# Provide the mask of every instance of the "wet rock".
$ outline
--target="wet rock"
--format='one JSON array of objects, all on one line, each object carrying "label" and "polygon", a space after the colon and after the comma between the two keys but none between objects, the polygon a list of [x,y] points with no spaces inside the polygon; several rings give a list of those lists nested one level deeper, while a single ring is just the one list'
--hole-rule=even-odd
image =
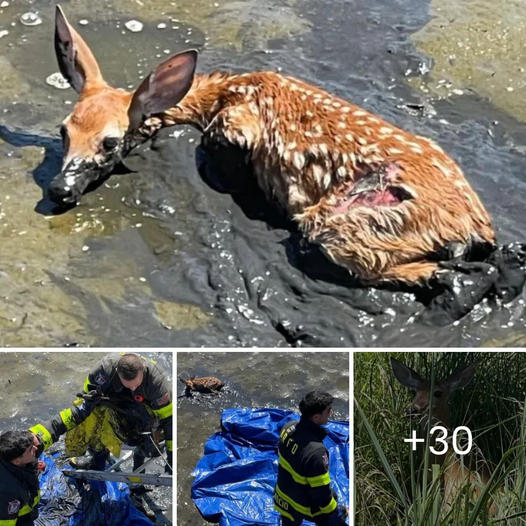
[{"label": "wet rock", "polygon": [[50,75],[46,78],[46,83],[58,89],[67,89],[71,87],[69,83],[65,77],[59,72],[57,72]]},{"label": "wet rock", "polygon": [[[308,21],[299,17],[291,7],[282,4],[273,6],[273,2],[266,2],[270,5],[268,9],[262,9],[261,2],[230,2],[217,9],[206,21],[195,23],[204,30],[210,37],[215,45],[232,46],[240,49],[244,48],[265,47],[270,40],[305,33],[311,29]],[[252,23],[255,19],[259,20],[257,24]],[[205,23],[212,22],[209,26]]]},{"label": "wet rock", "polygon": [[178,304],[166,301],[155,301],[154,305],[158,318],[162,325],[167,328],[179,330],[184,329],[195,329],[206,324],[210,318],[197,306]]},{"label": "wet rock", "polygon": [[[175,3],[167,4],[166,0],[150,0],[146,2],[131,3],[127,0],[115,0],[115,5],[117,9],[137,16],[146,21],[171,20],[171,27],[196,26],[209,37],[211,45],[234,47],[239,49],[246,45],[266,45],[269,39],[304,33],[310,29],[308,22],[304,19],[298,17],[292,8],[298,1],[292,0],[281,2],[274,0],[250,0],[242,2],[236,1],[213,3],[208,0],[185,0]],[[259,20],[257,24],[252,23],[255,19]],[[190,32],[188,40],[192,41]]]},{"label": "wet rock", "polygon": [[0,100],[9,101],[17,100],[18,99],[29,92],[29,86],[21,76],[18,71],[5,56],[0,55],[0,84],[2,88],[0,91]]},{"label": "wet rock", "polygon": [[516,331],[518,332],[513,332],[502,338],[498,338],[490,339],[482,343],[482,347],[513,347],[522,348],[526,347],[526,332],[522,331]]},{"label": "wet rock", "polygon": [[411,84],[438,97],[460,96],[466,89],[474,90],[483,97],[489,97],[494,105],[506,111],[522,121],[526,120],[526,110],[521,95],[526,79],[526,59],[523,52],[526,35],[526,4],[519,2],[512,2],[513,8],[506,0],[470,0],[463,2],[452,0],[431,0],[432,17],[428,24],[412,36],[419,49],[433,59],[433,68],[425,78],[417,77],[410,80]]},{"label": "wet rock", "polygon": [[140,21],[134,20],[130,20],[124,24],[127,29],[132,32],[138,32],[142,31],[144,26]]},{"label": "wet rock", "polygon": [[33,12],[27,12],[20,16],[20,21],[23,25],[28,26],[36,26],[42,24],[42,19],[37,13]]}]

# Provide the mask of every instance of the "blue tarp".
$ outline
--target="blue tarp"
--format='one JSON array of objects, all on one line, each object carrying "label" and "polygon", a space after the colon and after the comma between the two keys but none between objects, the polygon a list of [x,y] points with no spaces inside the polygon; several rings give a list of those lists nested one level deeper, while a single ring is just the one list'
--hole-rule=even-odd
[{"label": "blue tarp", "polygon": [[[220,526],[276,526],[280,524],[279,515],[273,508],[273,492],[277,476],[279,431],[289,420],[299,420],[299,414],[279,409],[260,408],[256,409],[230,409],[223,411],[221,419],[222,431],[214,434],[206,441],[204,453],[193,472],[194,480],[191,493],[192,499],[203,517],[210,522],[218,522]],[[339,502],[346,505],[349,501],[349,422],[331,421],[325,426],[328,434],[323,443],[329,452],[331,484]],[[304,521],[305,525],[313,523]]]},{"label": "blue tarp", "polygon": [[123,483],[92,481],[88,484],[65,477],[55,464],[55,459],[58,455],[50,456],[44,453],[40,458],[46,465],[40,481],[41,497],[39,508],[39,517],[35,522],[35,526],[153,526],[152,522],[136,509],[131,502],[128,486]]}]

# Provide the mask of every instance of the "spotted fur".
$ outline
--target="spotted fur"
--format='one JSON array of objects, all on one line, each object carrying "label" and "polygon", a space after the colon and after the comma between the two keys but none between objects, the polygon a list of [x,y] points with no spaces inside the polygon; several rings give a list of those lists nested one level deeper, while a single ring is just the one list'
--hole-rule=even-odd
[{"label": "spotted fur", "polygon": [[407,133],[367,111],[297,79],[271,72],[248,73],[240,75],[221,73],[194,75],[198,52],[190,50],[175,55],[162,63],[131,93],[110,87],[103,78],[99,66],[88,45],[67,21],[61,9],[57,6],[55,29],[55,49],[60,69],[81,97],[63,123],[64,161],[62,172],[51,183],[48,190],[54,202],[69,204],[76,202],[89,183],[109,174],[114,166],[138,143],[154,135],[161,127],[187,123],[201,129],[205,141],[234,145],[246,151],[259,185],[269,199],[292,217],[309,240],[319,244],[331,259],[367,282],[394,281],[413,283],[430,278],[437,271],[436,252],[446,245],[463,248],[473,242],[494,243],[494,234],[488,214],[455,162],[430,140]]},{"label": "spotted fur", "polygon": [[194,376],[187,380],[180,378],[180,381],[185,384],[187,392],[194,391],[204,393],[208,393],[217,392],[221,390],[224,386],[222,381],[215,377],[201,377],[197,378]]},{"label": "spotted fur", "polygon": [[[248,151],[258,183],[269,200],[284,209],[296,222],[309,240],[319,244],[330,258],[364,280],[371,281],[391,280],[412,283],[429,278],[438,268],[429,255],[450,242],[465,244],[475,241],[494,242],[494,234],[488,214],[456,163],[430,140],[404,131],[363,109],[297,79],[270,72],[235,75],[217,73],[196,76],[192,88],[178,105],[159,116],[163,126],[187,123],[199,128],[208,140],[232,144]],[[357,199],[346,197],[362,181],[372,180],[387,169],[389,178],[368,190],[368,198]]]}]

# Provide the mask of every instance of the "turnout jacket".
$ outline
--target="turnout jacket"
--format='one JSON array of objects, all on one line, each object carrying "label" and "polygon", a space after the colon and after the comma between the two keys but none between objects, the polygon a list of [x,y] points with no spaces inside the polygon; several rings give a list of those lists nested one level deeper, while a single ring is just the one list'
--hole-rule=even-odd
[{"label": "turnout jacket", "polygon": [[164,372],[152,361],[144,359],[145,367],[142,384],[133,392],[122,385],[116,370],[120,355],[105,357],[100,365],[89,374],[84,383],[83,392],[88,393],[98,392],[90,399],[83,399],[80,404],[64,410],[50,422],[45,425],[39,424],[30,428],[33,433],[37,434],[44,445],[45,449],[58,439],[60,435],[73,428],[85,420],[100,402],[100,396],[109,397],[108,401],[101,402],[125,410],[132,404],[145,404],[154,416],[158,418],[165,437],[167,451],[172,453],[172,396],[170,384]]},{"label": "turnout jacket", "polygon": [[282,515],[293,521],[300,521],[304,519],[314,521],[326,518],[337,509],[337,503],[330,485],[330,476],[328,471],[329,461],[328,452],[322,442],[327,433],[323,428],[307,419],[302,418],[299,422],[295,420],[284,425],[280,433],[278,478],[274,493],[274,507]]},{"label": "turnout jacket", "polygon": [[16,466],[9,462],[0,459],[0,526],[33,526],[33,520],[37,518],[38,514],[37,506],[40,498],[38,474],[36,463],[23,467]]}]

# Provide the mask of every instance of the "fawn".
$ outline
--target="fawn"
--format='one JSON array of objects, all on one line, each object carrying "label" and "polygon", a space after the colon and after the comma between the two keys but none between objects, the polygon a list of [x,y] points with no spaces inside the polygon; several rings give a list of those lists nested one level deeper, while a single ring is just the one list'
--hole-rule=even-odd
[{"label": "fawn", "polygon": [[103,78],[97,62],[88,46],[66,19],[57,5],[55,31],[55,48],[60,70],[79,94],[79,100],[61,126],[64,148],[63,169],[49,185],[49,196],[58,204],[75,204],[90,184],[107,176],[135,145],[150,138],[161,128],[178,124],[190,124],[203,132],[203,143],[235,145],[248,154],[257,182],[269,199],[293,218],[309,241],[320,244],[325,254],[367,284],[385,282],[420,284],[435,275],[439,267],[437,252],[451,246],[456,257],[474,244],[494,246],[495,236],[488,214],[456,163],[433,141],[401,130],[367,111],[300,80],[272,72],[195,74],[197,52],[189,49],[161,63],[133,93],[110,87]]},{"label": "fawn", "polygon": [[[408,417],[420,419],[420,438],[425,438],[428,430],[428,418],[431,404],[431,428],[435,425],[440,425],[447,428],[449,437],[451,429],[450,413],[448,404],[451,393],[466,386],[471,380],[476,372],[473,364],[451,374],[446,380],[435,383],[432,387],[430,381],[423,378],[412,369],[391,357],[391,365],[395,378],[404,386],[410,389],[414,395],[413,399],[407,413]],[[443,455],[436,455],[431,452],[429,454],[429,465],[437,464],[442,467],[444,502],[449,505],[453,503],[460,490],[467,484],[476,496],[481,492],[481,486],[487,484],[489,480],[489,473],[486,464],[482,463],[473,469],[468,465],[464,465],[453,452],[449,442],[449,450]],[[443,448],[436,443],[436,434],[429,438],[429,445],[439,449]],[[490,514],[496,513],[493,504],[490,508]]]}]

